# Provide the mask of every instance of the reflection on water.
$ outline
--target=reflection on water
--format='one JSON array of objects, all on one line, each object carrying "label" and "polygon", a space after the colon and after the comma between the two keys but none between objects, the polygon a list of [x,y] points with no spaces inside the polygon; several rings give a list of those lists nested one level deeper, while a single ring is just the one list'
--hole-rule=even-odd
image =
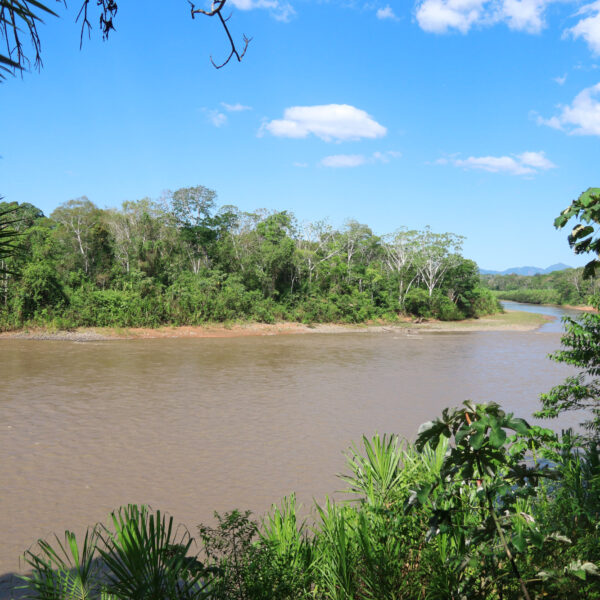
[{"label": "reflection on water", "polygon": [[537,395],[562,380],[569,370],[546,359],[547,354],[559,347],[558,333],[489,333],[407,335],[396,333],[250,337],[223,339],[163,339],[81,343],[0,339],[2,382],[0,434],[0,530],[3,538],[0,550],[0,573],[18,569],[18,555],[39,537],[103,520],[111,509],[128,502],[145,503],[166,510],[191,527],[211,518],[213,510],[225,511],[235,507],[264,512],[271,503],[295,490],[306,506],[341,487],[335,475],[345,467],[342,451],[363,434],[394,432],[413,438],[419,424],[467,398],[498,403],[526,417],[537,407]]}]

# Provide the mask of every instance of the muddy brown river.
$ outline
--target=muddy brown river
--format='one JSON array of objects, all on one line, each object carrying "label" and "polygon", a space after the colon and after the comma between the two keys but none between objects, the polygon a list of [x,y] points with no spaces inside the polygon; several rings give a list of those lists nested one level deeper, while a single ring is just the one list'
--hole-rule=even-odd
[{"label": "muddy brown river", "polygon": [[41,537],[105,520],[111,509],[127,503],[146,503],[165,510],[193,529],[199,522],[210,522],[214,510],[223,511],[238,507],[260,514],[281,497],[295,490],[305,507],[341,488],[335,474],[344,470],[343,450],[366,434],[394,432],[413,439],[419,424],[437,415],[442,408],[468,399],[499,402],[507,409],[527,418],[538,407],[538,396],[573,371],[548,360],[545,356],[560,345],[558,331],[535,332],[431,333],[408,336],[402,333],[353,333],[211,339],[160,339],[79,343],[12,339],[0,341],[1,394],[0,399],[0,533],[0,575],[19,570],[19,554]]}]

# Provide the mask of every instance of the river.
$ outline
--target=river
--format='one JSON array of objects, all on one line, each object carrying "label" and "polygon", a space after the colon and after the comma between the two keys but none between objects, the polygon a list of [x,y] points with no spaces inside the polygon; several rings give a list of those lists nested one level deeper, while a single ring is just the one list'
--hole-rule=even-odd
[{"label": "river", "polygon": [[[39,538],[106,519],[111,509],[127,503],[145,503],[167,511],[192,529],[200,522],[210,522],[213,510],[250,509],[260,515],[283,496],[295,490],[305,507],[342,487],[335,474],[344,470],[343,450],[366,434],[393,432],[413,439],[419,424],[438,415],[443,407],[460,404],[464,399],[495,401],[526,419],[538,408],[538,396],[573,371],[546,358],[548,353],[559,347],[560,329],[555,323],[534,332],[439,333],[407,335],[400,333],[359,333],[200,339],[161,339],[85,342],[0,340],[2,383],[0,434],[0,532],[0,574],[17,571],[19,554]],[[575,424],[576,418],[562,420],[560,426]]]}]

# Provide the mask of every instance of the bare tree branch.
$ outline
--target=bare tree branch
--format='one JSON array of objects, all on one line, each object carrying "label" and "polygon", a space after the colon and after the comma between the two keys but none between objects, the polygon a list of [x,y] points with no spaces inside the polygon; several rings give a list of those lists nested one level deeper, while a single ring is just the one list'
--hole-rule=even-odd
[{"label": "bare tree branch", "polygon": [[[38,31],[38,25],[43,23],[42,16],[47,15],[58,17],[57,13],[50,8],[51,0],[0,0],[0,44],[4,44],[5,48],[4,52],[0,51],[0,82],[10,74],[21,72],[31,65],[28,49],[30,47],[34,66],[38,70],[42,67],[41,42]],[[98,7],[99,15],[99,28],[105,41],[115,28],[114,22],[118,9],[118,0],[81,0],[81,5],[75,21],[81,21],[80,44],[81,49],[86,31],[89,38],[93,27],[89,13],[90,2]],[[211,62],[217,70],[224,66],[234,57],[240,62],[245,54],[251,39],[244,35],[242,39],[244,47],[239,51],[226,24],[230,17],[223,17],[222,10],[228,0],[212,0],[210,10],[199,9],[190,1],[192,19],[197,13],[210,17],[217,16],[225,32],[231,48],[229,55],[225,61],[218,64],[210,57]],[[54,0],[57,2],[66,4],[66,0]]]},{"label": "bare tree branch", "polygon": [[191,8],[191,15],[193,20],[196,14],[200,14],[211,17],[217,16],[221,22],[230,44],[231,50],[226,60],[218,65],[214,60],[211,54],[210,61],[216,69],[223,68],[230,60],[234,55],[240,63],[246,52],[251,39],[243,34],[243,49],[240,53],[237,48],[229,30],[227,23],[231,16],[224,18],[222,14],[222,10],[227,0],[213,0],[210,11],[196,8],[192,2],[188,0]]}]

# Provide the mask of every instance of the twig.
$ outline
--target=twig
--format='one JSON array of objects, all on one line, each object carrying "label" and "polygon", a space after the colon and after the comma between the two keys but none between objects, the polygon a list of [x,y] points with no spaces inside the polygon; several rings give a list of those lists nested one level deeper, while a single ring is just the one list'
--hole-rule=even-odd
[{"label": "twig", "polygon": [[215,68],[219,69],[227,65],[231,58],[235,56],[240,63],[247,50],[249,44],[252,39],[243,34],[243,41],[244,45],[242,51],[238,51],[234,41],[229,30],[227,23],[231,16],[223,17],[222,10],[227,0],[213,0],[210,10],[197,9],[192,2],[188,0],[191,8],[191,15],[193,20],[196,14],[200,14],[211,17],[217,16],[221,22],[230,44],[231,50],[226,60],[220,64],[216,64],[211,54],[210,60]]}]

